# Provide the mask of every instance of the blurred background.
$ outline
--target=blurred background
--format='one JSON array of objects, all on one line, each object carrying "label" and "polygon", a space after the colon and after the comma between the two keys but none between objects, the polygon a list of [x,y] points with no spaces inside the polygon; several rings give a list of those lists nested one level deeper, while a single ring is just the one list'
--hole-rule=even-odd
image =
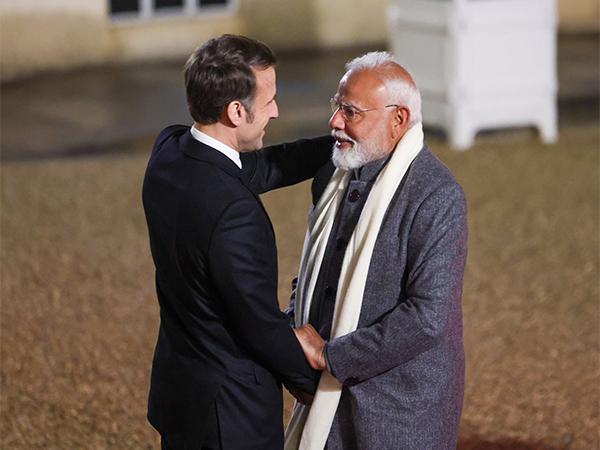
[{"label": "blurred background", "polygon": [[[390,49],[415,75],[425,97],[426,140],[434,152],[449,166],[466,191],[469,207],[469,252],[463,299],[467,361],[465,400],[460,433],[459,449],[600,449],[599,157],[599,56],[600,6],[597,0],[325,0],[288,1],[276,0],[2,0],[0,7],[0,139],[1,149],[0,260],[0,447],[8,449],[159,449],[159,439],[145,417],[151,359],[158,328],[158,311],[141,197],[141,181],[154,135],[171,123],[191,124],[183,91],[182,65],[191,51],[211,36],[237,32],[263,40],[277,52],[279,118],[267,128],[267,144],[328,132],[329,104],[347,60],[373,49]],[[262,196],[277,233],[279,253],[279,298],[282,309],[288,304],[289,285],[297,270],[309,200],[308,182]],[[509,91],[521,98],[541,87],[545,106],[501,102],[502,117],[479,124],[467,146],[453,141],[454,116],[483,117],[489,94],[504,98]],[[535,120],[507,121],[529,108],[557,127],[557,135],[539,130]],[[495,90],[507,78],[527,81],[521,86]],[[472,34],[473,30],[496,32],[494,39]],[[537,72],[525,64],[540,56]],[[479,75],[479,66],[492,67],[494,73]],[[499,18],[519,29],[513,33]],[[521,48],[525,57],[511,59]],[[286,394],[286,415],[292,404]],[[461,45],[463,35],[473,39]]]}]

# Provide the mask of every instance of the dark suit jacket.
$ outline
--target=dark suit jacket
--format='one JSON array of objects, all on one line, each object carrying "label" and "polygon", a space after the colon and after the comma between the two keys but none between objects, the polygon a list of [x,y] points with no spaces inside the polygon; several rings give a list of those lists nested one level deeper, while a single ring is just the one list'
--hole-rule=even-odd
[{"label": "dark suit jacket", "polygon": [[[455,449],[463,399],[464,361],[461,298],[467,247],[467,215],[464,193],[446,166],[425,146],[412,163],[388,207],[378,234],[369,267],[357,330],[333,340],[326,345],[328,360],[334,375],[343,385],[340,401],[327,442],[328,450],[393,450]],[[313,182],[314,203],[318,201],[333,171],[330,164],[320,170]]]},{"label": "dark suit jacket", "polygon": [[300,346],[278,306],[277,297],[277,256],[273,229],[257,193],[295,183],[311,177],[330,156],[332,142],[330,137],[300,141],[242,155],[243,171],[220,152],[195,140],[186,126],[171,126],[162,131],[157,139],[148,164],[143,187],[143,201],[149,232],[151,250],[156,269],[156,286],[160,309],[160,328],[153,361],[148,410],[149,421],[163,436],[174,436],[191,448],[200,448],[210,427],[218,427],[218,439],[223,448],[279,449],[283,443],[281,381],[292,388],[314,391],[314,376],[304,357]]}]

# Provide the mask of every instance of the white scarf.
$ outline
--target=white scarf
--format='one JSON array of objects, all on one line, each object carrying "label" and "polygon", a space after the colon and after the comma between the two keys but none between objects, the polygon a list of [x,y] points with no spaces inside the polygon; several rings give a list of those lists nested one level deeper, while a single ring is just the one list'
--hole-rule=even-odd
[{"label": "white scarf", "polygon": [[[422,124],[418,123],[410,128],[398,143],[389,162],[379,174],[368,197],[345,252],[339,279],[331,332],[331,340],[356,330],[360,314],[365,285],[374,245],[386,211],[408,168],[423,146]],[[350,177],[350,172],[336,169],[310,218],[302,254],[295,308],[295,322],[297,327],[307,323],[313,294],[325,250],[337,211],[342,200]],[[342,391],[342,384],[328,372],[323,370],[311,407],[296,403],[291,420],[286,431],[285,450],[322,450],[326,443]]]}]

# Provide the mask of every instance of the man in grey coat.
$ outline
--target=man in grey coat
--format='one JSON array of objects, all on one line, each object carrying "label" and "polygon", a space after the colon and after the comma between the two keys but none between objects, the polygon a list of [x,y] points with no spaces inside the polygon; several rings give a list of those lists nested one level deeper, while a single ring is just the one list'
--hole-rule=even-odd
[{"label": "man in grey coat", "polygon": [[455,449],[463,400],[464,364],[461,300],[467,241],[466,201],[461,188],[448,169],[423,143],[420,94],[410,74],[386,52],[371,52],[348,63],[333,100],[330,124],[335,140],[332,162],[319,171],[312,184],[313,202],[295,297],[290,309],[302,347],[312,367],[323,372],[313,401],[298,393],[297,398],[313,405],[297,403],[286,436],[286,449],[370,450],[393,449]]}]

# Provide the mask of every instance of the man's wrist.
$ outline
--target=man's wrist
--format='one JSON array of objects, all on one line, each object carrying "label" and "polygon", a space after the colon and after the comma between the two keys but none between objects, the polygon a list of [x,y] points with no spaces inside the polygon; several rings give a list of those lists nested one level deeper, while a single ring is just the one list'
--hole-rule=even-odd
[{"label": "man's wrist", "polygon": [[327,350],[327,343],[326,343],[322,350],[324,370],[326,370],[333,375],[333,372],[331,363]]}]

